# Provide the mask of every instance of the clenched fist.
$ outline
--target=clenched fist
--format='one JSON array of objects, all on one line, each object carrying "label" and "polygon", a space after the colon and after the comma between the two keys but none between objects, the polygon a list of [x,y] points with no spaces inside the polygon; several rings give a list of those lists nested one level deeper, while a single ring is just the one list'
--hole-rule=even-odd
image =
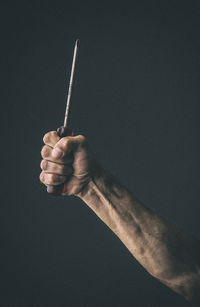
[{"label": "clenched fist", "polygon": [[69,136],[61,138],[57,135],[56,131],[52,131],[45,134],[43,140],[45,145],[42,149],[41,154],[43,159],[41,162],[41,167],[42,171],[40,175],[40,181],[46,185],[58,185],[65,183],[60,195],[77,195],[82,192],[89,182],[91,180],[95,162],[92,156],[91,151],[85,137],[81,135],[75,136]]}]

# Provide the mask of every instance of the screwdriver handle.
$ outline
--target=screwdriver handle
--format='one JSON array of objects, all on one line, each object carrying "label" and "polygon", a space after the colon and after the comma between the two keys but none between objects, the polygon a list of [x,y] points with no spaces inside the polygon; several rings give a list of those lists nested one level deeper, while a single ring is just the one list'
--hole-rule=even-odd
[{"label": "screwdriver handle", "polygon": [[[55,186],[53,185],[48,185],[47,188],[47,192],[50,194],[58,196],[59,195],[62,193],[64,185],[64,182],[63,184]],[[61,138],[68,136],[74,136],[74,133],[72,129],[62,126],[57,129],[57,135]]]}]

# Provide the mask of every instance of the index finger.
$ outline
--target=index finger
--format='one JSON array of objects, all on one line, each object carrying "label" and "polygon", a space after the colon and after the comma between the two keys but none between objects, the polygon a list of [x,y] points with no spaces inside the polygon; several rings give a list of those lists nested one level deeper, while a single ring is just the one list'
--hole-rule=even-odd
[{"label": "index finger", "polygon": [[58,136],[56,131],[51,131],[47,133],[46,133],[43,138],[43,142],[47,145],[53,148],[60,139],[60,137]]}]

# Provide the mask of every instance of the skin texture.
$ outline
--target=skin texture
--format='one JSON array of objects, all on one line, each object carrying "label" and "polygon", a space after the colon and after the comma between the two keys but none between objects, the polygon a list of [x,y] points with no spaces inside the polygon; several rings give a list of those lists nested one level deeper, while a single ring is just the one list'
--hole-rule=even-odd
[{"label": "skin texture", "polygon": [[164,219],[143,204],[138,200],[106,170],[95,160],[86,138],[81,135],[72,137],[68,136],[61,139],[57,136],[56,132],[53,131],[46,134],[43,139],[45,144],[41,152],[42,155],[40,181],[46,185],[58,185],[64,182],[64,187],[61,193],[63,195],[74,195],[82,199],[99,217],[119,238],[142,266],[153,276],[167,286],[187,299],[188,300],[200,302],[200,242],[195,238]]}]

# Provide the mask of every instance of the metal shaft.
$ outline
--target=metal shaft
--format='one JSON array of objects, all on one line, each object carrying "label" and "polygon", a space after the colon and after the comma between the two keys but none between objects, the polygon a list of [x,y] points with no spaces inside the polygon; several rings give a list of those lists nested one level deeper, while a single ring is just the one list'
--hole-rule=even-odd
[{"label": "metal shaft", "polygon": [[77,53],[79,41],[79,39],[77,39],[75,43],[73,58],[71,72],[69,86],[68,90],[66,106],[64,122],[64,127],[68,128],[67,127],[68,119],[70,104],[72,89],[73,82],[74,76],[75,65],[76,63]]}]

